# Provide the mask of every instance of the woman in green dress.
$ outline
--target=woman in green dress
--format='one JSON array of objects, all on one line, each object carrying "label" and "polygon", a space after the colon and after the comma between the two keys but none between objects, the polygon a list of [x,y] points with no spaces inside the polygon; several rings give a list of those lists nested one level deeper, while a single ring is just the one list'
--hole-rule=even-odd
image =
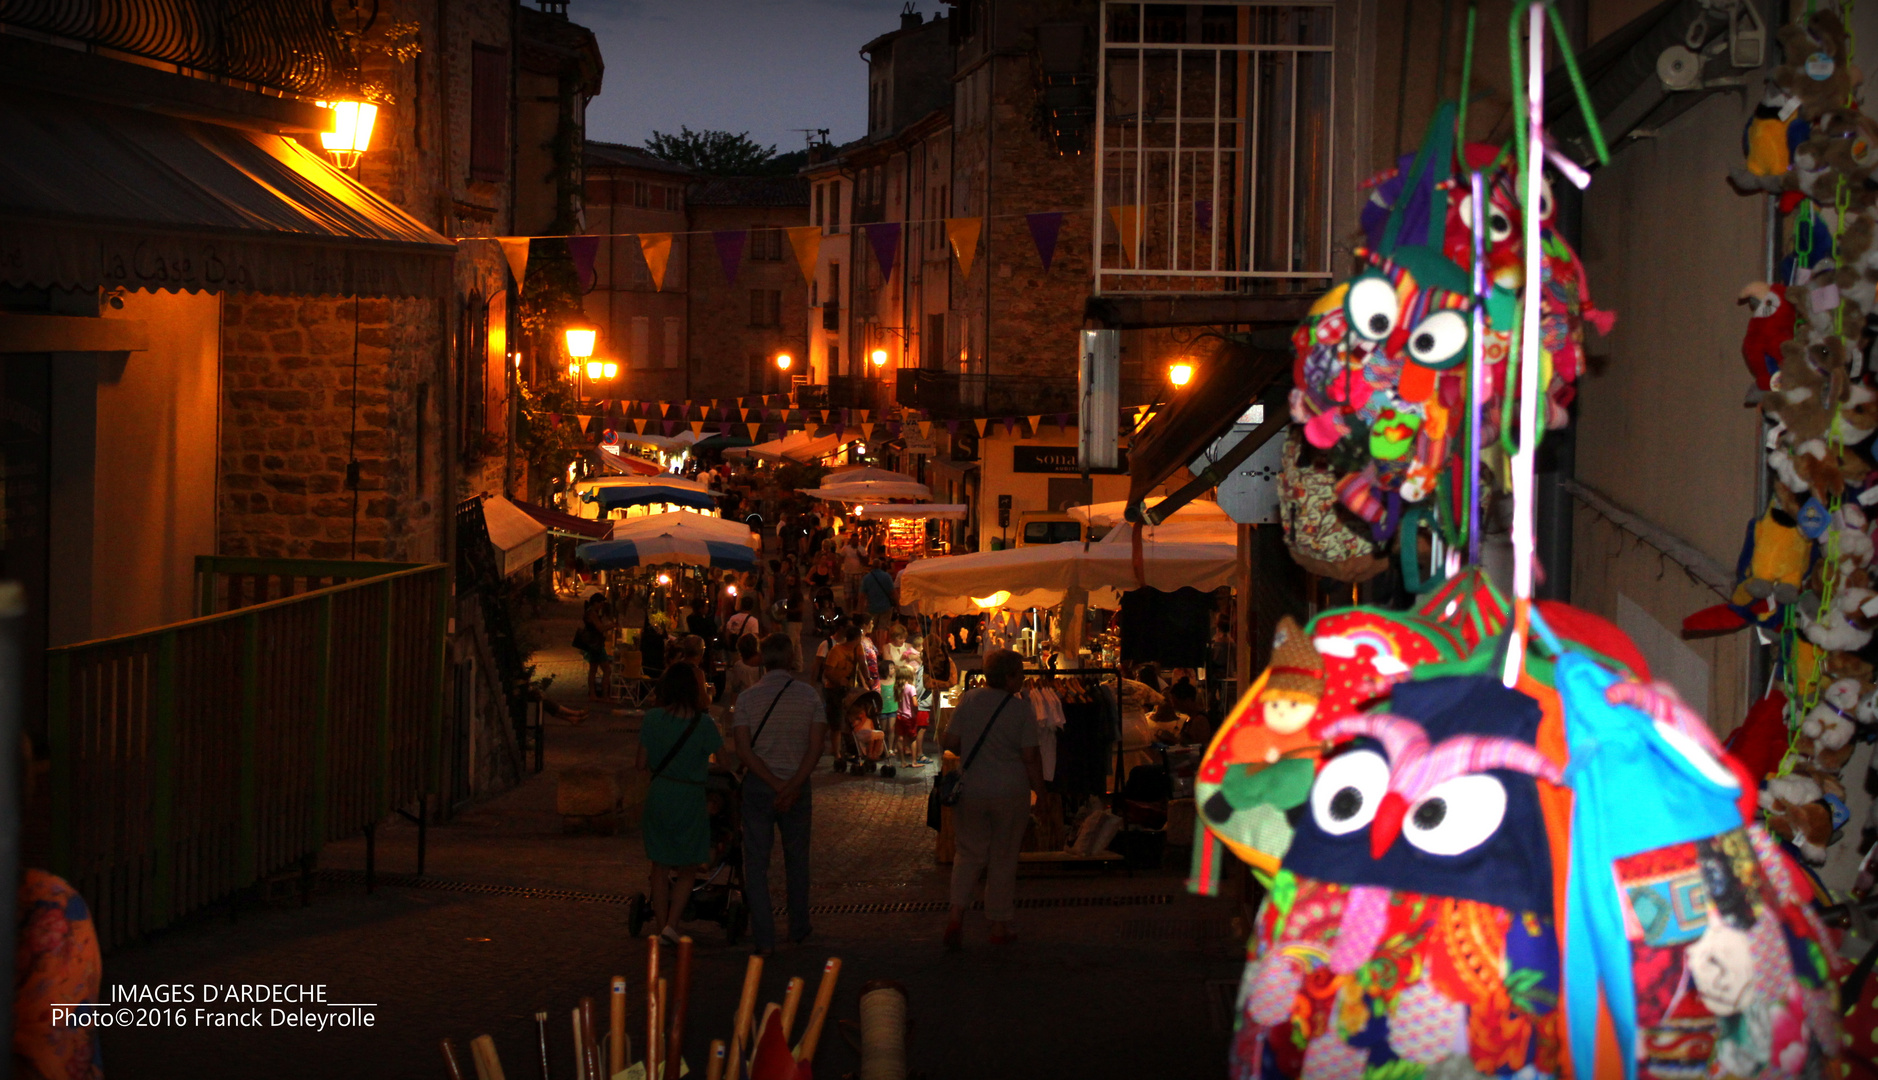
[{"label": "woman in green dress", "polygon": [[668,665],[658,684],[655,707],[644,714],[636,767],[653,772],[641,828],[646,854],[653,864],[650,876],[651,918],[667,942],[677,942],[677,924],[685,908],[698,868],[708,860],[711,840],[705,787],[710,757],[722,744],[721,733],[705,712],[701,701],[699,671],[683,661]]}]

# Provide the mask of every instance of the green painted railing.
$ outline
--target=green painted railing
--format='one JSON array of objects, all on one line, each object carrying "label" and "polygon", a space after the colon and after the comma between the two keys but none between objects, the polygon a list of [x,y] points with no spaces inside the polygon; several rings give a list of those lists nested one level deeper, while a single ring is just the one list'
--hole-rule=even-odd
[{"label": "green painted railing", "polygon": [[196,556],[195,563],[197,616],[207,616],[302,593],[331,585],[415,568],[424,564],[352,560],[330,560],[226,556]]},{"label": "green painted railing", "polygon": [[52,864],[90,901],[102,945],[136,937],[311,859],[326,841],[348,836],[435,791],[446,783],[443,713],[449,586],[448,567],[440,564],[411,567],[147,631],[49,650],[49,713],[53,803]]}]

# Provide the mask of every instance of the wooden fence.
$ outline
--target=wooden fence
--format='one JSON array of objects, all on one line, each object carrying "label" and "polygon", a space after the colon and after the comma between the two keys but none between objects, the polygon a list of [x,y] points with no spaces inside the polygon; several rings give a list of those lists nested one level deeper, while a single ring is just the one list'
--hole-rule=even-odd
[{"label": "wooden fence", "polygon": [[296,559],[233,556],[196,556],[197,616],[208,616],[347,582],[417,567],[422,564],[368,561]]},{"label": "wooden fence", "polygon": [[443,710],[449,578],[447,566],[427,564],[143,632],[51,649],[48,668],[53,811],[52,866],[90,901],[102,945],[120,943],[312,859],[326,841],[350,835],[438,789],[443,775]]}]

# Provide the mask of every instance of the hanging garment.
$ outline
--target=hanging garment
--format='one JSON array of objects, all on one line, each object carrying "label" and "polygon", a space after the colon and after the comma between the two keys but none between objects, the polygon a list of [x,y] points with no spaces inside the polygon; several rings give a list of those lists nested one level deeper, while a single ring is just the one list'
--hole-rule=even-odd
[{"label": "hanging garment", "polygon": [[[1580,653],[1568,652],[1558,660],[1557,673],[1571,755],[1566,777],[1574,792],[1565,966],[1571,1053],[1580,1075],[1604,1075],[1620,1063],[1625,1078],[1693,1076],[1788,1077],[1811,1075],[1840,1052],[1833,941],[1810,909],[1811,891],[1759,823],[1744,826],[1743,783],[1701,719],[1688,711],[1666,685],[1622,681]],[[1614,1030],[1617,1063],[1598,1060],[1596,1040],[1600,992]]]},{"label": "hanging garment", "polygon": [[1054,781],[1058,759],[1058,733],[1064,726],[1066,721],[1062,703],[1055,691],[1047,687],[1033,687],[1026,692],[1039,733],[1039,750],[1042,761],[1043,777],[1046,782]]}]

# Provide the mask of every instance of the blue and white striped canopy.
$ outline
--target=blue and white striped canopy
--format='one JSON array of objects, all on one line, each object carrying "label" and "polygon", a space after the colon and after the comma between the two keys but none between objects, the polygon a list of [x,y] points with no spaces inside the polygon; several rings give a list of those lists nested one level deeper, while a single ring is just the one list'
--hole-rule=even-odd
[{"label": "blue and white striped canopy", "polygon": [[605,570],[664,564],[693,565],[747,571],[755,569],[755,552],[749,545],[676,536],[656,536],[639,539],[597,541],[580,545],[576,550],[577,558],[591,568]]}]

